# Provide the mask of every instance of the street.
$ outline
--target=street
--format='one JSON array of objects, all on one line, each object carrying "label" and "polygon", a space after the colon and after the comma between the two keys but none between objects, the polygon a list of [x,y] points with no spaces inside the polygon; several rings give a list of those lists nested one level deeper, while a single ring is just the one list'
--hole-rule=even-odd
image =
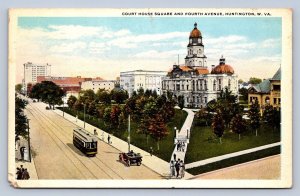
[{"label": "street", "polygon": [[26,108],[25,113],[30,120],[30,134],[32,150],[32,154],[37,172],[38,179],[162,179],[162,176],[143,165],[139,166],[132,165],[131,167],[127,167],[122,163],[118,161],[119,151],[110,145],[102,141],[98,140],[98,154],[94,157],[87,157],[83,154],[73,145],[72,138],[73,129],[77,126],[51,110],[45,110],[46,104],[39,102],[34,103],[30,100]]}]

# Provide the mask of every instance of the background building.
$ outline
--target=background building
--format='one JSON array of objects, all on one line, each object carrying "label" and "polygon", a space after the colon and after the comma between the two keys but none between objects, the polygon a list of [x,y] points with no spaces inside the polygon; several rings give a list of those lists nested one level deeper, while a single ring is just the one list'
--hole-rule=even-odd
[{"label": "background building", "polygon": [[82,82],[81,85],[81,89],[84,90],[92,89],[95,93],[100,89],[104,89],[108,91],[110,91],[114,89],[117,83],[117,80],[106,80],[96,79],[92,79],[94,80],[86,81]]},{"label": "background building", "polygon": [[142,88],[145,90],[149,90],[156,91],[158,95],[162,94],[161,87],[162,78],[166,76],[167,72],[163,71],[152,71],[138,70],[134,70],[136,71],[132,71],[122,72],[120,74],[120,88],[126,90],[128,93],[130,97],[133,92],[133,91],[137,91],[138,89]]},{"label": "background building", "polygon": [[271,79],[268,79],[264,80],[259,84],[253,86],[249,88],[248,93],[248,104],[250,104],[254,101],[257,100],[261,108],[261,113],[263,110],[265,105],[268,104],[272,105],[274,107],[281,107],[281,92],[280,94],[281,86],[281,68],[278,69],[278,70]]},{"label": "background building", "polygon": [[24,66],[24,72],[23,85],[22,83],[23,89],[23,91],[26,95],[27,93],[27,85],[29,84],[33,84],[37,83],[37,77],[42,76],[46,77],[47,76],[51,76],[51,65],[48,64],[44,65],[33,64],[32,62],[30,62],[23,64]]},{"label": "background building", "polygon": [[217,99],[220,94],[221,90],[228,88],[234,95],[238,95],[238,82],[237,75],[235,75],[233,68],[225,62],[225,58],[221,57],[220,61],[218,66],[212,66],[211,73],[206,66],[207,58],[204,53],[204,47],[202,39],[202,34],[197,28],[197,23],[195,23],[194,28],[191,32],[189,38],[189,42],[187,48],[187,55],[185,59],[185,65],[173,65],[173,68],[169,71],[167,76],[163,78],[162,87],[163,93],[172,92],[176,99],[179,96],[183,96],[184,98],[185,107],[205,107],[208,102],[214,99]]},{"label": "background building", "polygon": [[81,83],[86,81],[90,81],[93,79],[91,78],[82,78],[81,76],[73,77],[50,77],[40,76],[38,77],[37,78],[37,82],[39,83],[43,81],[51,81],[62,88],[66,93],[66,99],[64,100],[67,100],[70,95],[72,95],[78,97],[78,94],[81,89]]}]

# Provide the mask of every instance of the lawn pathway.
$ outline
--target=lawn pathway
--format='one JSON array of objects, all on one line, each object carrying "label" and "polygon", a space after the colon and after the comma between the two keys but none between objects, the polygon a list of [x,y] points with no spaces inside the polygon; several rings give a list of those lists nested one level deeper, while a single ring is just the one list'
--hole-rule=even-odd
[{"label": "lawn pathway", "polygon": [[[190,109],[184,108],[183,110],[187,112],[188,114],[188,115],[183,125],[180,130],[176,136],[176,140],[179,141],[177,140],[185,141],[189,141],[190,135],[190,131],[193,121],[195,113]],[[176,159],[184,160],[185,158],[186,151],[188,143],[189,142],[185,142],[185,147],[184,151],[177,151],[177,146],[176,144],[170,160],[171,163],[171,160],[174,160],[174,156],[173,158],[174,152],[176,155]]]}]

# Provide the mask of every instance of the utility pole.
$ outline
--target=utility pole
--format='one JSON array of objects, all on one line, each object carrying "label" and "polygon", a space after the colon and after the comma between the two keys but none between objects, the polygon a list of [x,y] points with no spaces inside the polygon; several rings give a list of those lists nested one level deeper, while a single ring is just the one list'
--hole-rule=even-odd
[{"label": "utility pole", "polygon": [[28,146],[29,150],[28,148],[29,152],[29,162],[31,162],[31,152],[30,139],[30,131],[29,120],[31,119],[27,119],[28,127]]},{"label": "utility pole", "polygon": [[84,129],[85,127],[85,115],[86,107],[86,103],[84,103]]}]

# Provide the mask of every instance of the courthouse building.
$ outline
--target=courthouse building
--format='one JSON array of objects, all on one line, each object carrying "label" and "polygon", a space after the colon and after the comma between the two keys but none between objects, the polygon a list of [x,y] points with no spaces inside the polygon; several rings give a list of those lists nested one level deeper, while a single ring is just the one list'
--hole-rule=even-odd
[{"label": "courthouse building", "polygon": [[189,37],[189,41],[187,47],[187,54],[185,58],[185,65],[173,65],[173,68],[168,72],[167,76],[163,78],[162,85],[162,89],[163,93],[172,92],[176,99],[179,96],[183,96],[184,98],[185,107],[191,107],[198,108],[205,107],[210,100],[217,99],[220,94],[221,90],[228,88],[234,95],[238,95],[238,80],[233,68],[230,65],[226,64],[225,58],[222,55],[217,66],[212,65],[211,72],[207,66],[207,58],[204,51],[204,43],[202,38],[202,34],[197,27],[197,23],[195,23],[194,28],[191,32]]}]

